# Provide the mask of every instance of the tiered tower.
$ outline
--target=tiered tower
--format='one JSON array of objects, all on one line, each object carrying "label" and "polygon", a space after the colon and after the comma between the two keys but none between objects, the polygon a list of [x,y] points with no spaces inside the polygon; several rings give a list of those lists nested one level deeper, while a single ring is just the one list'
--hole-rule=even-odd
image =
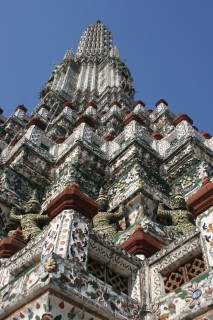
[{"label": "tiered tower", "polygon": [[213,208],[213,137],[207,132],[199,133],[191,118],[185,113],[175,115],[168,107],[168,103],[162,99],[157,102],[155,110],[147,109],[142,101],[134,101],[134,89],[131,75],[124,61],[120,59],[118,49],[114,46],[111,33],[100,20],[85,30],[80,40],[76,55],[69,48],[60,64],[55,66],[49,79],[40,92],[40,102],[29,117],[25,105],[18,105],[14,114],[7,119],[0,113],[1,182],[0,205],[1,211],[0,228],[0,262],[1,272],[0,287],[1,319],[33,319],[40,320],[55,319],[95,319],[213,319],[213,287],[213,240],[212,236]]}]

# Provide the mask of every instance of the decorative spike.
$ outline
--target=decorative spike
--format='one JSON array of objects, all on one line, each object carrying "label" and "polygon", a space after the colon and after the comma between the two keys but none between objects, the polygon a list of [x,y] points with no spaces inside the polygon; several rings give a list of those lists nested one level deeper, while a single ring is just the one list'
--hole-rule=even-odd
[{"label": "decorative spike", "polygon": [[69,61],[73,59],[74,59],[74,54],[72,49],[68,49],[65,54],[63,60],[64,61],[65,60],[69,60]]},{"label": "decorative spike", "polygon": [[102,186],[99,192],[99,195],[96,201],[97,202],[104,201],[108,202],[108,200],[106,196],[105,197],[105,193]]}]

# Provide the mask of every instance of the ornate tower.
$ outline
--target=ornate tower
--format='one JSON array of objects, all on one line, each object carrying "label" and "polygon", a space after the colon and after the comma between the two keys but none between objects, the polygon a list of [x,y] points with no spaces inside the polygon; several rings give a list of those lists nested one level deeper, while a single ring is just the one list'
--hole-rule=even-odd
[{"label": "ornate tower", "polygon": [[0,266],[1,270],[0,289],[0,319],[20,319],[53,320],[82,319],[86,320],[111,319],[170,319],[212,319],[213,291],[213,240],[212,236],[213,214],[213,137],[207,132],[199,133],[191,118],[183,112],[176,116],[163,98],[157,102],[155,110],[147,109],[142,101],[134,101],[134,91],[131,74],[126,65],[119,57],[118,49],[114,46],[111,33],[100,20],[85,30],[80,40],[76,55],[69,48],[60,64],[55,66],[49,79],[40,92],[40,101],[29,117],[25,105],[17,106],[14,114],[7,119],[0,113],[0,178]]},{"label": "ornate tower", "polygon": [[[81,37],[77,51],[76,58],[70,48],[66,53],[61,63],[54,68],[51,76],[40,93],[41,98],[41,102],[51,107],[50,111],[50,115],[54,117],[55,113],[59,113],[64,102],[68,102],[74,106],[76,110],[83,112],[88,102],[92,102],[98,106],[98,111],[100,114],[108,111],[110,103],[114,101],[118,101],[123,109],[131,111],[134,100],[134,92],[131,75],[125,63],[119,57],[118,49],[113,45],[112,35],[110,31],[105,27],[101,21],[98,21],[86,29]],[[114,132],[114,127],[108,129]]]}]

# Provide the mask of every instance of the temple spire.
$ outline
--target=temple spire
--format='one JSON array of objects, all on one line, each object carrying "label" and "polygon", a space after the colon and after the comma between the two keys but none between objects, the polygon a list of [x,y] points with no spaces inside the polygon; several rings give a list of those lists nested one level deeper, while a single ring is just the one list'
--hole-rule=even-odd
[{"label": "temple spire", "polygon": [[90,25],[83,33],[80,40],[78,47],[76,56],[79,60],[92,61],[98,61],[103,59],[108,56],[109,56],[110,51],[112,48],[112,35],[108,28],[99,20],[94,24]]}]

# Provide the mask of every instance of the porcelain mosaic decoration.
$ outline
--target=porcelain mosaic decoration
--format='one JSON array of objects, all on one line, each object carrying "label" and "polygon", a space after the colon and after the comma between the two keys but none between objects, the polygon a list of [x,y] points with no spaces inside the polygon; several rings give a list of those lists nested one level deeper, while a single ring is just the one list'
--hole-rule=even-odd
[{"label": "porcelain mosaic decoration", "polygon": [[0,319],[71,320],[114,320],[119,319],[170,320],[213,320],[213,138],[208,132],[199,132],[188,115],[184,113],[174,115],[163,98],[157,101],[154,110],[146,108],[143,101],[134,101],[135,91],[131,74],[125,62],[120,58],[118,48],[114,45],[111,32],[100,20],[83,31],[76,54],[69,49],[60,63],[55,65],[49,78],[40,91],[40,101],[30,115],[24,105],[19,105],[8,119],[0,108],[0,176]]}]

